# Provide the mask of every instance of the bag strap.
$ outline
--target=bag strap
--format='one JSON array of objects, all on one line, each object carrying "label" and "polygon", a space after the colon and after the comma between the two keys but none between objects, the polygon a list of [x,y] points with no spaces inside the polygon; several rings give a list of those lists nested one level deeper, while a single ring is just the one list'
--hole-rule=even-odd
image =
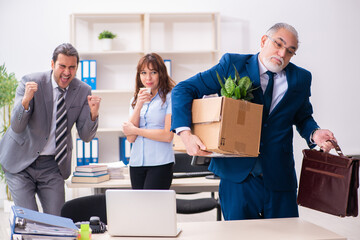
[{"label": "bag strap", "polygon": [[328,140],[326,141],[331,142],[334,147],[335,151],[337,152],[339,156],[344,156],[344,155],[341,149],[337,143],[333,140]]}]

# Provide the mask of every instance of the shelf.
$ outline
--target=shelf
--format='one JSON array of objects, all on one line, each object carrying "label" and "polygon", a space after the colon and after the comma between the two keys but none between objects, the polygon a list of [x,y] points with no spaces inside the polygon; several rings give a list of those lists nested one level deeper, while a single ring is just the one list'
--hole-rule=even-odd
[{"label": "shelf", "polygon": [[[134,94],[137,65],[140,58],[148,53],[154,52],[158,54],[164,59],[171,59],[172,79],[177,82],[184,80],[199,72],[204,71],[218,63],[220,52],[220,14],[215,12],[197,13],[75,13],[70,15],[70,41],[78,51],[81,59],[96,60],[96,77],[97,89],[91,92],[102,98],[99,111],[99,127],[96,135],[99,139],[99,162],[119,161],[119,137],[124,137],[121,125],[129,119],[130,101]],[[104,30],[108,30],[118,35],[113,41],[113,51],[103,51],[97,35]],[[75,154],[72,159],[77,159]]]},{"label": "shelf", "polygon": [[219,51],[214,49],[215,50],[184,50],[172,51],[156,50],[152,50],[149,52],[155,52],[160,55],[163,54],[210,54],[215,54],[219,53]]},{"label": "shelf", "polygon": [[134,92],[134,90],[133,89],[129,90],[131,89],[115,90],[109,90],[95,89],[97,90],[92,90],[92,93],[95,94],[131,94],[131,96]]},{"label": "shelf", "polygon": [[82,59],[82,56],[88,56],[117,55],[131,55],[129,54],[144,55],[150,52],[154,52],[158,54],[203,54],[212,53],[216,53],[220,52],[216,49],[202,50],[174,50],[170,51],[159,49],[149,49],[146,53],[143,51],[88,51],[78,52]]},{"label": "shelf", "polygon": [[111,133],[113,132],[120,133],[121,136],[124,136],[124,133],[122,132],[122,128],[98,128],[97,133]]},{"label": "shelf", "polygon": [[80,54],[78,55],[83,56],[90,56],[107,55],[127,55],[132,54],[143,55],[145,54],[144,51],[83,51],[78,53]]}]

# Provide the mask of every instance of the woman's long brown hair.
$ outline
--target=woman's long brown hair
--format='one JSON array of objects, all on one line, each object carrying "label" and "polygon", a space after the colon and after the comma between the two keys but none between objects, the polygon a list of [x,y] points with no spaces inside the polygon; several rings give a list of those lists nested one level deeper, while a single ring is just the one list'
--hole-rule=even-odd
[{"label": "woman's long brown hair", "polygon": [[137,68],[137,74],[136,72],[134,99],[131,105],[134,109],[137,99],[137,96],[140,90],[140,88],[145,87],[142,83],[140,78],[140,74],[146,66],[150,69],[150,64],[152,68],[151,70],[154,70],[158,72],[159,76],[159,78],[158,93],[164,104],[166,100],[166,96],[172,89],[176,84],[171,78],[168,74],[165,64],[162,58],[158,54],[154,53],[149,53],[141,58],[138,63]]}]

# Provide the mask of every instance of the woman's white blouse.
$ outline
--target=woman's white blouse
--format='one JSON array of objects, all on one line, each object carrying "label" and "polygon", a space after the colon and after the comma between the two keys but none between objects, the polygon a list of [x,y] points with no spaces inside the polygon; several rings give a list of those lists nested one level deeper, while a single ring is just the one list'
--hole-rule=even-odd
[{"label": "woman's white blouse", "polygon": [[[136,139],[132,146],[130,159],[129,166],[155,166],[162,165],[174,162],[174,154],[172,146],[172,143],[155,141],[138,135]],[[171,114],[171,93],[167,94],[165,103],[163,103],[158,93],[149,103],[144,103],[140,113],[139,127],[145,129],[163,129],[165,125],[165,118],[167,114]],[[129,111],[130,117],[133,113],[133,108],[131,106]],[[131,103],[133,100],[131,98]]]}]

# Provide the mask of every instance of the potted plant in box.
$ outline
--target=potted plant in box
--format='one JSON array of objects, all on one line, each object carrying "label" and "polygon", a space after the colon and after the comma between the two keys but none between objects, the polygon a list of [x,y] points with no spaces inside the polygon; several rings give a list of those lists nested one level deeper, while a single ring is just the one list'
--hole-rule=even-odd
[{"label": "potted plant in box", "polygon": [[258,88],[253,88],[252,83],[249,77],[247,76],[240,78],[239,74],[235,66],[234,65],[235,72],[235,76],[234,80],[230,75],[227,79],[224,76],[224,84],[222,81],[218,73],[216,72],[218,80],[221,86],[221,95],[229,98],[238,99],[242,99],[248,101],[252,100],[254,97],[252,93],[252,91],[256,90]]},{"label": "potted plant in box", "polygon": [[112,42],[113,40],[117,35],[107,30],[105,30],[99,34],[98,39],[101,40],[102,45],[102,49],[105,51],[108,51],[112,49]]},{"label": "potted plant in box", "polygon": [[[2,121],[0,124],[0,138],[2,137],[10,125],[11,115],[11,111],[13,107],[16,89],[18,84],[18,82],[15,77],[15,74],[13,73],[8,74],[6,69],[5,64],[0,66],[0,110],[2,117]],[[6,187],[6,194],[7,198],[4,201],[4,211],[10,207],[12,199],[10,192],[7,185],[3,169],[0,164],[0,179],[5,183]]]}]

